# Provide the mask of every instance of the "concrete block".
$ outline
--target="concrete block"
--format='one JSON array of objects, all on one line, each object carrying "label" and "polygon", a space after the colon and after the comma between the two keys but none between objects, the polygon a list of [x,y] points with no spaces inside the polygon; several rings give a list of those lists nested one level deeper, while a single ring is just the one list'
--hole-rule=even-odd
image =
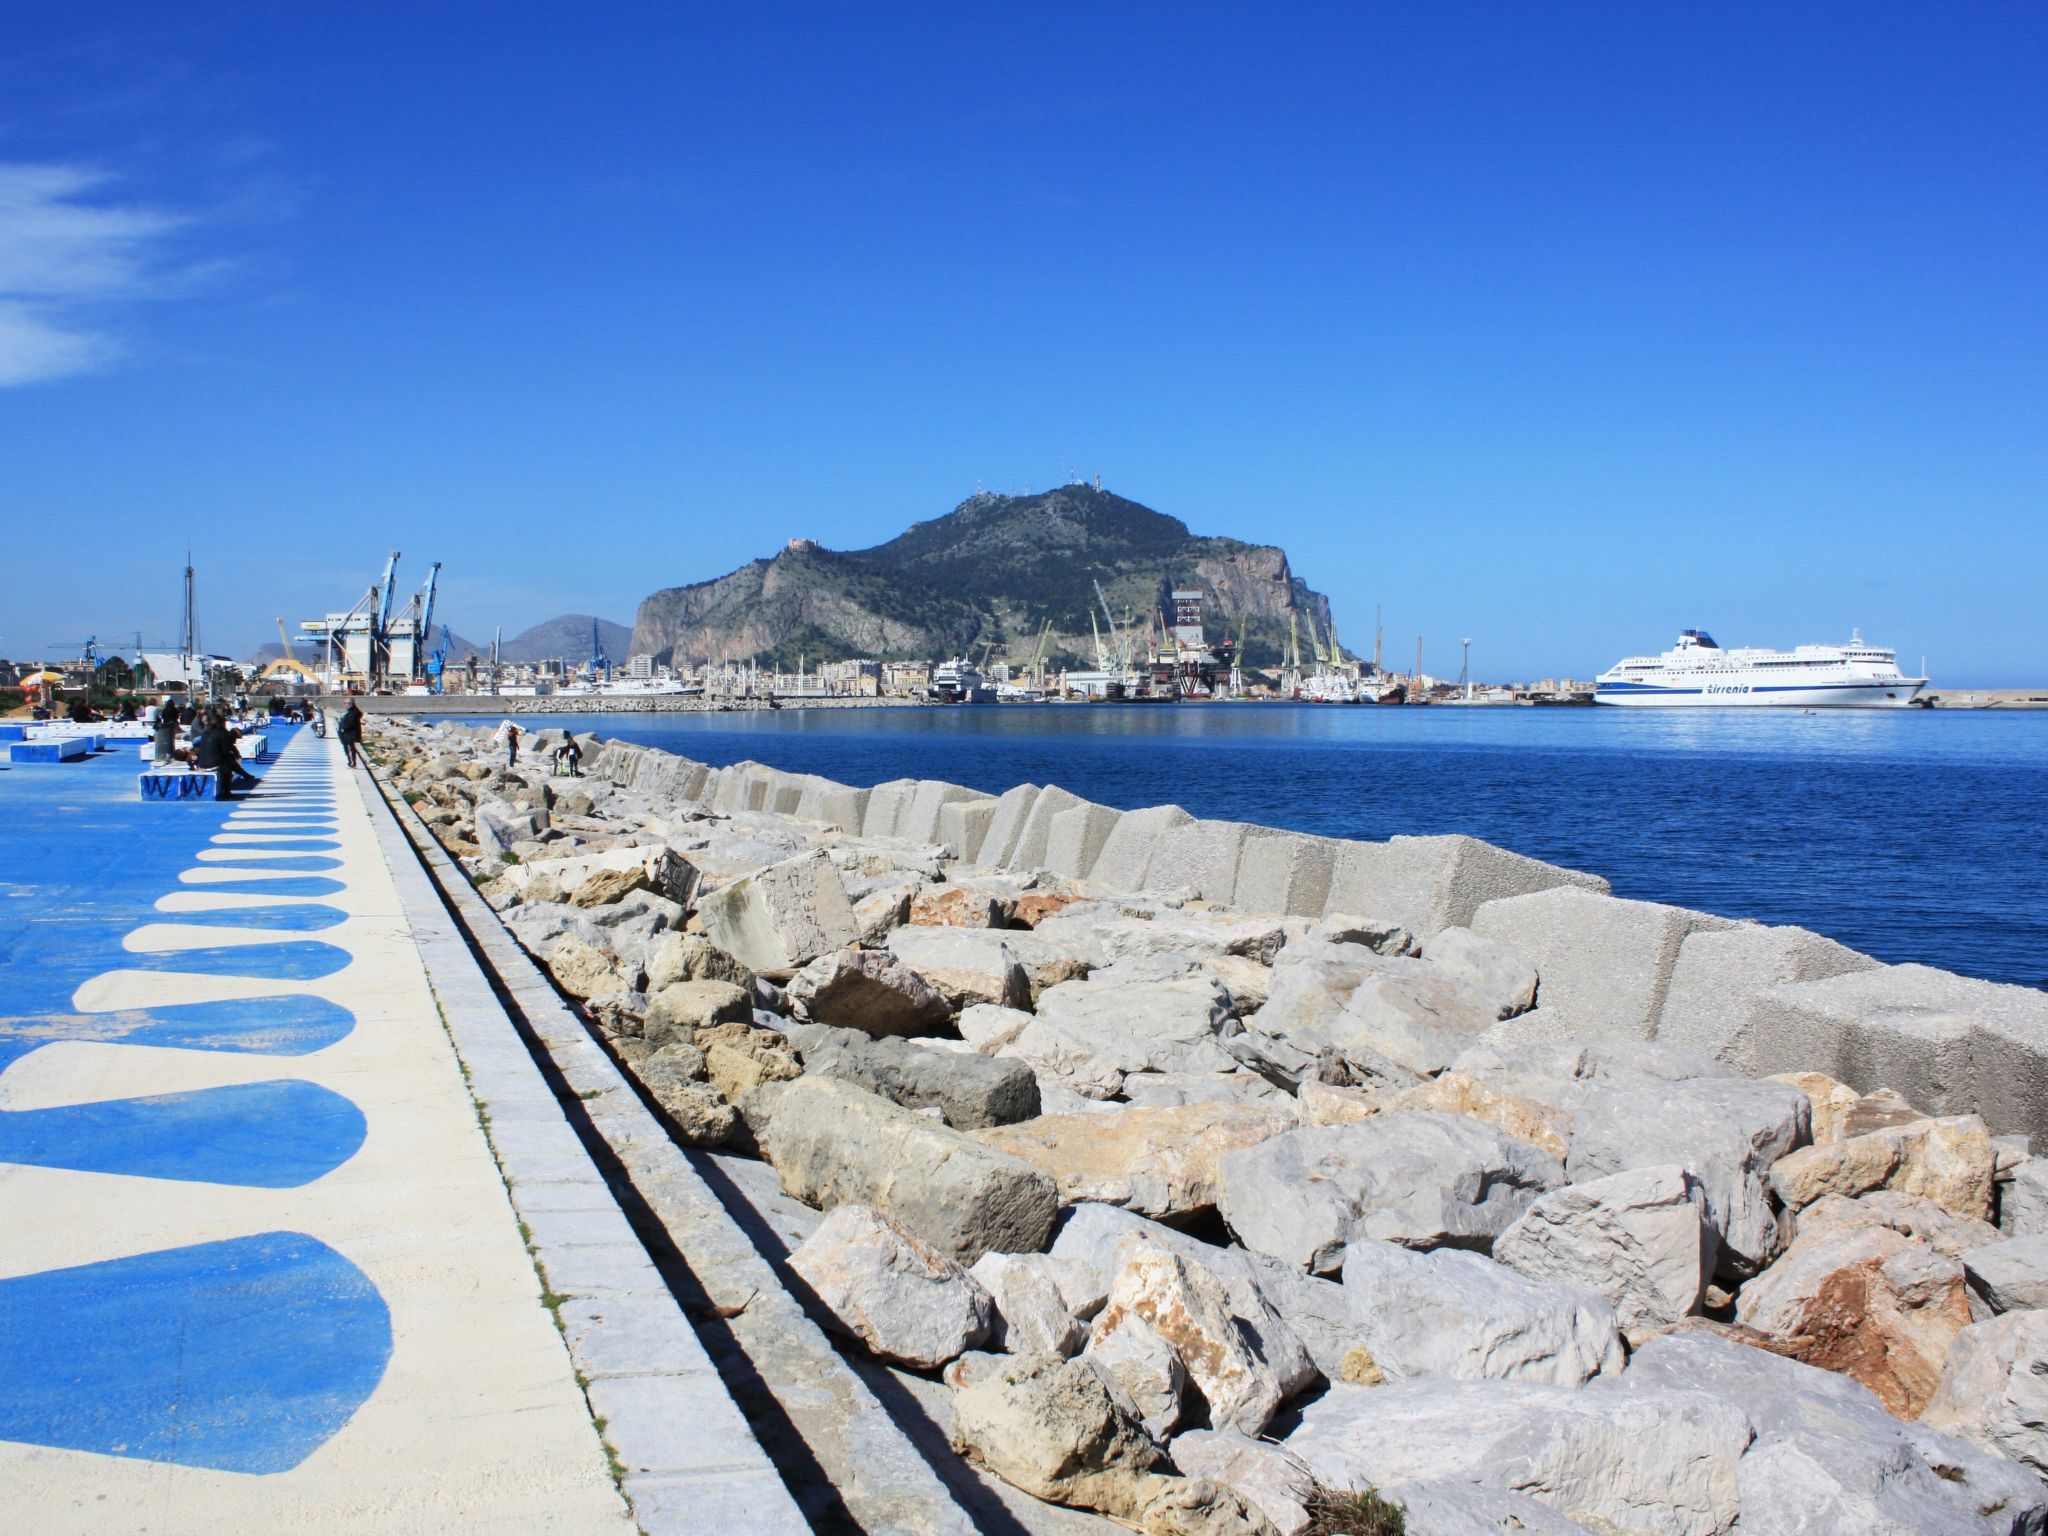
[{"label": "concrete block", "polygon": [[1155,846],[1164,834],[1195,820],[1185,809],[1172,804],[1150,807],[1123,813],[1108,836],[1088,878],[1096,884],[1123,891],[1136,891],[1144,887],[1146,867]]},{"label": "concrete block", "polygon": [[1347,842],[1340,851],[1324,912],[1388,919],[1399,923],[1424,942],[1448,926],[1470,926],[1478,907],[1486,902],[1569,885],[1605,895],[1610,886],[1601,877],[1557,867],[1463,835],[1396,837],[1385,843]]},{"label": "concrete block", "polygon": [[833,785],[818,792],[815,817],[807,817],[851,835],[859,835],[864,822],[872,790]]},{"label": "concrete block", "polygon": [[717,813],[729,816],[764,809],[769,783],[768,777],[773,771],[764,765],[750,761],[742,761],[719,770],[710,808]]},{"label": "concrete block", "polygon": [[971,863],[977,862],[1000,802],[991,797],[971,800],[951,801],[941,807],[935,841],[944,846],[952,857]]},{"label": "concrete block", "polygon": [[1318,917],[1324,912],[1338,857],[1346,845],[1337,839],[1287,832],[1275,832],[1249,837],[1241,851],[1231,905],[1248,914]]},{"label": "concrete block", "polygon": [[765,792],[759,809],[779,815],[794,817],[803,798],[810,776],[790,773],[775,769],[765,769],[763,773]]},{"label": "concrete block", "polygon": [[876,785],[871,790],[860,832],[863,837],[896,837],[898,825],[918,786],[918,781],[911,779],[898,779]]},{"label": "concrete block", "polygon": [[913,793],[899,818],[896,836],[913,842],[930,843],[939,841],[940,813],[946,805],[957,802],[985,798],[978,792],[948,781],[922,780],[917,782]]},{"label": "concrete block", "polygon": [[1806,1069],[1806,1063],[1760,1059],[1748,1029],[1751,1002],[1765,987],[1881,968],[1878,961],[1803,928],[1741,924],[1730,928],[1690,933],[1683,942],[1656,1030],[1656,1038],[1729,1063],[1752,1077]]},{"label": "concrete block", "polygon": [[1025,817],[1015,846],[1005,863],[1012,869],[1037,869],[1046,867],[1051,821],[1061,812],[1091,803],[1057,786],[1046,786],[1035,798]]},{"label": "concrete block", "polygon": [[1785,1070],[1820,1070],[1866,1093],[1881,1087],[1897,1090],[1915,1107],[1936,1115],[1980,1114],[1994,1132],[2048,1137],[2048,993],[2026,987],[1991,983],[1920,965],[1899,965],[1860,970],[1819,980],[1767,986],[1752,999],[1746,1024],[1747,1050],[1759,1059],[1786,1062]]},{"label": "concrete block", "polygon": [[1030,810],[1040,792],[1039,786],[1027,784],[1013,787],[998,798],[996,811],[983,845],[976,857],[980,864],[996,867],[1008,866],[1016,848]]},{"label": "concrete block", "polygon": [[823,852],[813,851],[735,879],[703,899],[697,906],[707,938],[760,973],[791,972],[813,959],[856,942],[860,931],[838,872]]},{"label": "concrete block", "polygon": [[1083,801],[1059,812],[1051,819],[1046,842],[1045,866],[1062,879],[1079,880],[1088,877],[1111,833],[1120,819],[1120,813],[1111,808]]},{"label": "concrete block", "polygon": [[1733,927],[1727,919],[1664,904],[1619,899],[1568,885],[1484,903],[1469,924],[1475,933],[1506,945],[1534,965],[1538,974],[1538,1003],[1544,1009],[1561,1011],[1579,1034],[1650,1038],[1655,1032],[1683,942],[1693,933]]},{"label": "concrete block", "polygon": [[1174,827],[1159,836],[1147,863],[1144,888],[1153,891],[1192,889],[1200,898],[1219,903],[1232,901],[1240,853],[1248,837],[1257,830],[1242,822],[1198,819]]}]

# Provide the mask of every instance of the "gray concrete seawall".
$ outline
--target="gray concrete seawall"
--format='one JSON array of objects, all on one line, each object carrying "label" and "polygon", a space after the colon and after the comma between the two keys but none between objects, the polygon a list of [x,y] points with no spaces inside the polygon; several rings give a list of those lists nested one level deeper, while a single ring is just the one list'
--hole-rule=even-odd
[{"label": "gray concrete seawall", "polygon": [[587,765],[610,781],[708,811],[772,811],[836,827],[851,835],[930,841],[965,863],[1012,870],[1039,869],[1112,892],[1179,896],[1256,915],[1314,919],[1343,914],[1399,923],[1424,943],[1449,927],[1469,927],[1524,954],[1544,978],[1537,1008],[1521,1025],[1530,1040],[1607,1035],[1680,1044],[1754,1075],[1821,1069],[1864,1092],[1887,1086],[1942,1114],[1981,1113],[1996,1131],[2048,1137],[2048,994],[1917,965],[1888,965],[1801,927],[1766,925],[1614,896],[1603,878],[1553,865],[1461,835],[1396,837],[1384,842],[1331,839],[1244,823],[1199,819],[1172,805],[1123,811],[1090,803],[1055,786],[1020,785],[997,797],[939,780],[901,779],[862,789],[746,761],[718,769],[650,746],[586,738]]}]

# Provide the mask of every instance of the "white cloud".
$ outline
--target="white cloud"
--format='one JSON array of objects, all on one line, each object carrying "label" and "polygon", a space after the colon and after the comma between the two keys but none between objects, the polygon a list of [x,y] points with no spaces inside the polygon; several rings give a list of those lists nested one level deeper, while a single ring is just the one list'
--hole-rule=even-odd
[{"label": "white cloud", "polygon": [[151,295],[163,279],[161,264],[164,242],[188,220],[143,206],[90,200],[112,181],[106,173],[76,165],[0,163],[0,387],[55,379],[107,365],[121,350],[105,329],[110,311],[120,304]]}]

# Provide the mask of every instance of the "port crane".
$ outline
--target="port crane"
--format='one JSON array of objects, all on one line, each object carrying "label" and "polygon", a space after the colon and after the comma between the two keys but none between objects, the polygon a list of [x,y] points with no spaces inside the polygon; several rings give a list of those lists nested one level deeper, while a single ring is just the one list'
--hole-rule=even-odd
[{"label": "port crane", "polygon": [[609,680],[612,664],[604,649],[599,631],[597,618],[593,618],[591,624],[591,654],[587,666],[587,675],[592,682],[600,679]]}]

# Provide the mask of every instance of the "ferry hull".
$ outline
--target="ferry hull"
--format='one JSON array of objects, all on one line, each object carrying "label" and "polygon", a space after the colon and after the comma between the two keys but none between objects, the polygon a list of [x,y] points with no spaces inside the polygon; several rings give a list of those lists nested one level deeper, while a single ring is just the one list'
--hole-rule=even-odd
[{"label": "ferry hull", "polygon": [[1601,685],[1596,688],[1595,703],[1627,707],[1892,709],[1908,707],[1927,684],[1921,679],[1850,684],[1802,686],[1752,687],[1747,685],[1683,686],[1666,687],[1654,684]]}]

